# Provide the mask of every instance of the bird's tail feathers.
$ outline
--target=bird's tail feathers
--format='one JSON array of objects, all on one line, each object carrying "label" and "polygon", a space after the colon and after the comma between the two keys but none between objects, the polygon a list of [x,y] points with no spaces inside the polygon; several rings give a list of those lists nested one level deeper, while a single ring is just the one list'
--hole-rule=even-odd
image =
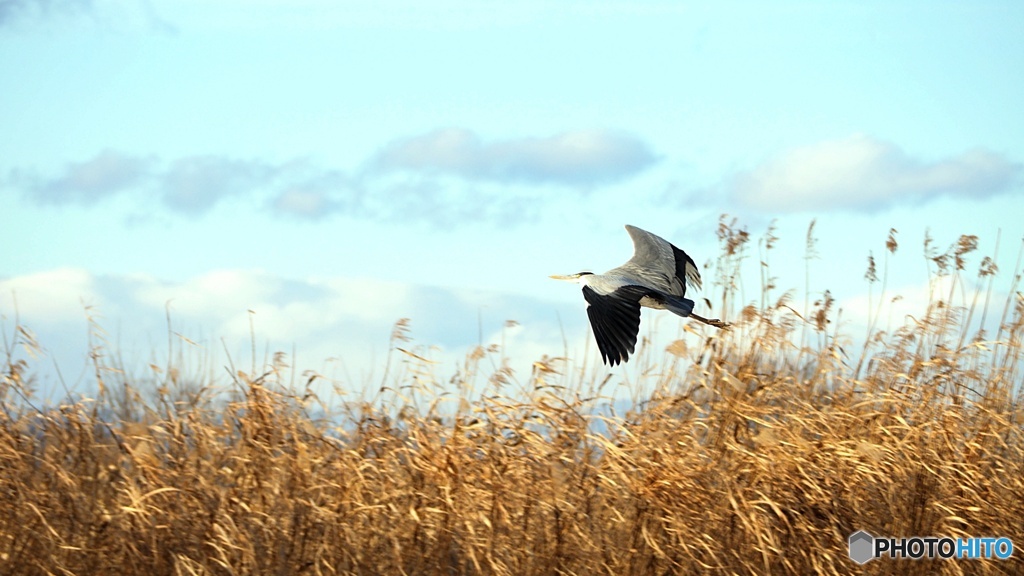
[{"label": "bird's tail feathers", "polygon": [[695,305],[694,301],[686,298],[673,296],[667,298],[665,302],[666,309],[682,317],[690,316]]}]

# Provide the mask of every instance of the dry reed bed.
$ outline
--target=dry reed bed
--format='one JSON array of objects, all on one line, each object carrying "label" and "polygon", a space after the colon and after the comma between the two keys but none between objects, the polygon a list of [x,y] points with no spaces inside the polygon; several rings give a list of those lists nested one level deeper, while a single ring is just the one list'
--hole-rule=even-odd
[{"label": "dry reed bed", "polygon": [[[1011,574],[1024,572],[1019,549],[1009,561],[875,561],[859,568],[846,557],[846,537],[856,529],[896,536],[1009,536],[1024,547],[1024,418],[1019,391],[1024,304],[1014,294],[994,340],[964,339],[965,323],[940,300],[860,361],[846,357],[829,333],[827,297],[808,313],[796,314],[786,301],[742,311],[734,330],[677,343],[642,376],[656,381],[652,398],[620,417],[605,414],[598,377],[545,359],[516,393],[501,370],[480,394],[453,394],[452,409],[442,409],[448,396],[407,372],[395,375],[391,391],[328,417],[313,417],[311,394],[287,390],[275,369],[261,376],[238,374],[231,400],[214,398],[205,386],[174,396],[178,374],[169,374],[147,402],[132,382],[107,383],[98,399],[35,410],[26,393],[27,364],[8,346],[0,437],[0,572],[7,574],[843,574]],[[722,270],[743,255],[724,228]],[[467,358],[467,375],[486,350]],[[458,375],[448,390],[468,390]],[[824,344],[799,346],[807,336]]]}]

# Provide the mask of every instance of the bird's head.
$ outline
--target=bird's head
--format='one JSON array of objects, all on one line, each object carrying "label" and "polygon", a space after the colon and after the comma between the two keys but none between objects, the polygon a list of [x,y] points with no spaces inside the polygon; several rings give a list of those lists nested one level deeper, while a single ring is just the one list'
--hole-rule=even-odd
[{"label": "bird's head", "polygon": [[565,275],[551,275],[550,278],[558,280],[571,282],[578,283],[582,277],[594,274],[591,272],[580,272],[575,274]]}]

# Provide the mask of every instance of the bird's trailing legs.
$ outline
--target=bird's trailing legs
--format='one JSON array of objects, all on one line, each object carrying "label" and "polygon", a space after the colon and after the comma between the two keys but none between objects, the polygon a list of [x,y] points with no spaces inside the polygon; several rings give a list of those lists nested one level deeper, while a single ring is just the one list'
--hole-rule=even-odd
[{"label": "bird's trailing legs", "polygon": [[731,326],[729,323],[721,321],[720,319],[708,319],[703,317],[692,313],[688,316],[701,322],[714,327],[721,329],[729,328]]}]

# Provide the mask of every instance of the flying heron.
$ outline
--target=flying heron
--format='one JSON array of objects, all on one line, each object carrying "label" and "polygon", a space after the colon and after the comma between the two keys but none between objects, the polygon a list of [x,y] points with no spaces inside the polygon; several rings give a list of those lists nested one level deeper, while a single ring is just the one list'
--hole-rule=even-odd
[{"label": "flying heron", "polygon": [[696,289],[701,289],[701,278],[697,267],[690,256],[661,237],[631,225],[625,225],[634,243],[634,255],[628,262],[603,274],[581,272],[566,276],[554,275],[550,278],[580,283],[587,306],[587,311],[594,334],[604,362],[613,366],[628,359],[629,355],[634,352],[640,325],[640,308],[666,309],[682,317],[690,317],[714,327],[725,328],[728,324],[717,319],[707,319],[693,313],[694,301],[684,297],[687,285]]}]

